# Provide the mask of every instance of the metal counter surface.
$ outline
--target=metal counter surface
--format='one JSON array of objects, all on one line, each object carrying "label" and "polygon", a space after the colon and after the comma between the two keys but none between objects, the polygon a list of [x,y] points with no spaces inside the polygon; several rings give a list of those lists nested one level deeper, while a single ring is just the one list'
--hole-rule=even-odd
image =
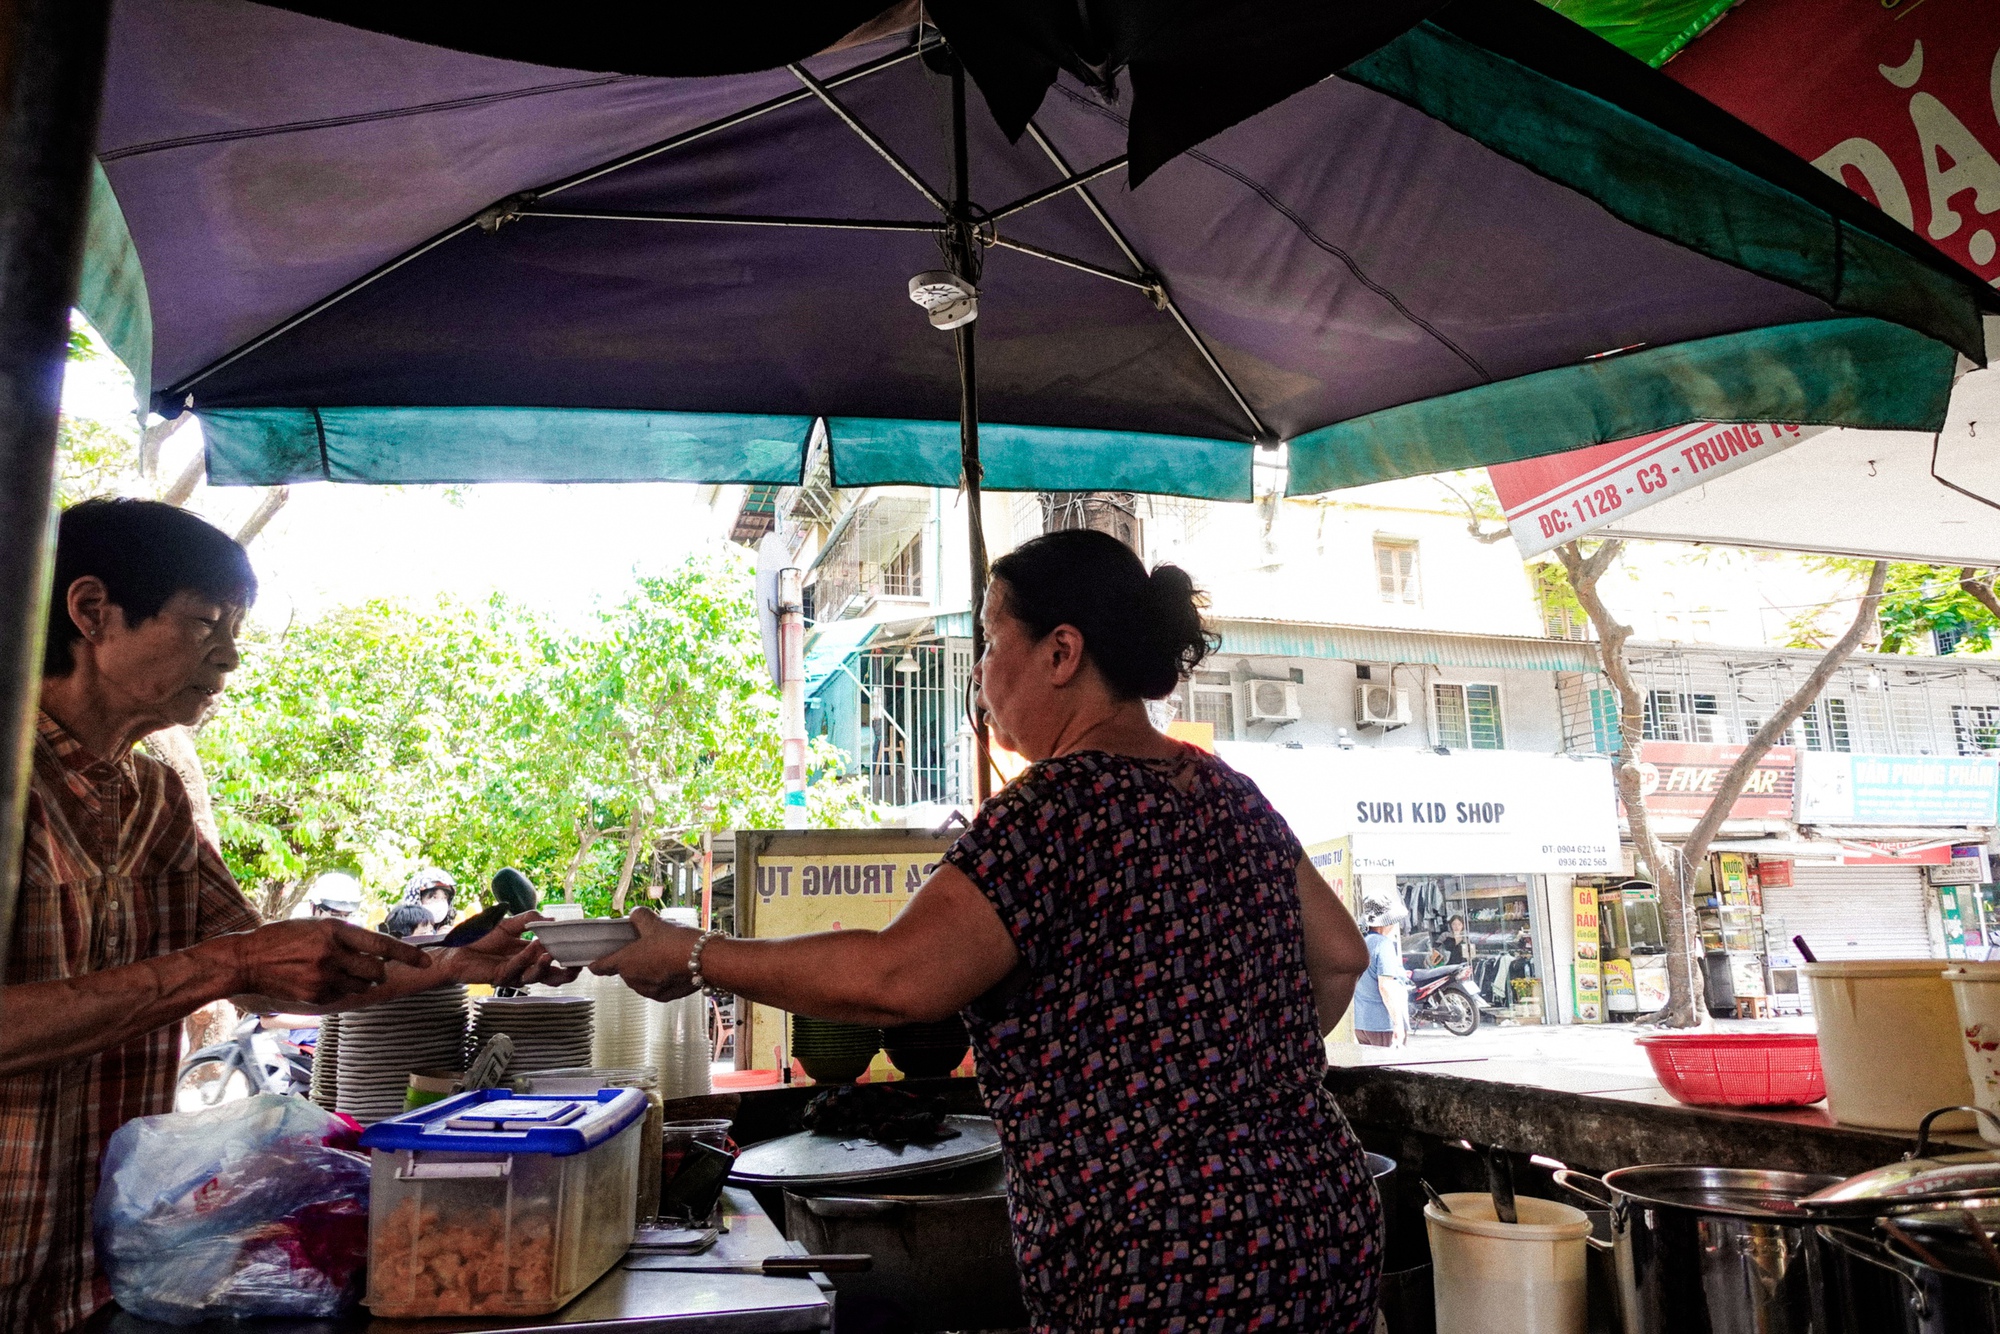
[{"label": "metal counter surface", "polygon": [[[614,1331],[618,1334],[779,1334],[830,1329],[833,1309],[830,1295],[813,1279],[623,1269],[616,1267],[557,1313],[528,1317],[451,1317],[422,1320],[377,1320],[362,1312],[336,1320],[262,1319],[244,1323],[220,1321],[180,1327],[144,1320],[112,1307],[89,1324],[90,1334],[528,1334],[532,1331],[558,1331],[562,1334]],[[798,1253],[747,1191],[732,1188],[724,1191],[723,1210],[729,1227],[714,1247],[691,1262],[756,1261],[775,1254]]]}]

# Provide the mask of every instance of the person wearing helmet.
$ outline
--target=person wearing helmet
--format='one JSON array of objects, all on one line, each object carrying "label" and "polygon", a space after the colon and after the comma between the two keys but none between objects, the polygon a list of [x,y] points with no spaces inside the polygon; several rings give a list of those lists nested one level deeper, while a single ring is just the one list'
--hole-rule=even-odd
[{"label": "person wearing helmet", "polygon": [[447,930],[452,920],[456,888],[455,879],[446,871],[433,867],[419,871],[406,883],[401,902],[419,906],[426,910],[435,930]]},{"label": "person wearing helmet", "polygon": [[362,888],[358,879],[345,871],[328,871],[317,877],[299,909],[294,912],[293,917],[315,919],[329,918],[351,922],[360,911],[362,900]]},{"label": "person wearing helmet", "polygon": [[1409,1022],[1408,973],[1401,956],[1400,930],[1408,915],[1393,895],[1364,895],[1362,910],[1369,964],[1355,986],[1353,1012],[1356,1040],[1365,1046],[1399,1047],[1407,1043]]}]

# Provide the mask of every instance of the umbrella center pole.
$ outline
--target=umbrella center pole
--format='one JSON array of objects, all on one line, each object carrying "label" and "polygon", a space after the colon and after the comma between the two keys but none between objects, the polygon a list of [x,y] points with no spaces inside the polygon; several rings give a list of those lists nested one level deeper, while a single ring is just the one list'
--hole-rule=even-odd
[{"label": "umbrella center pole", "polygon": [[[960,385],[961,465],[967,512],[973,659],[977,665],[986,651],[983,614],[989,571],[982,511],[975,342],[976,318],[953,329]],[[983,256],[971,206],[965,76],[962,64],[954,59],[951,71],[953,134],[953,195],[950,228],[938,239],[949,271],[973,286],[979,280]],[[977,799],[982,804],[991,796],[993,776],[987,719],[975,696],[972,711]]]}]

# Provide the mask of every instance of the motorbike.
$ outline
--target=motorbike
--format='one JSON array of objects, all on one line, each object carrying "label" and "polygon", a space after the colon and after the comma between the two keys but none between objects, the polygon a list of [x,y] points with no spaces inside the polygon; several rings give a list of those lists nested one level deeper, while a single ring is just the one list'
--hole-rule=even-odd
[{"label": "motorbike", "polygon": [[198,1049],[182,1061],[176,1081],[175,1110],[198,1110],[262,1093],[309,1093],[311,1082],[312,1048],[292,1043],[282,1032],[264,1029],[259,1016],[251,1015],[238,1024],[231,1039]]},{"label": "motorbike", "polygon": [[1474,1035],[1480,1024],[1481,1001],[1472,980],[1473,969],[1470,963],[1412,969],[1409,987],[1410,1020],[1412,1028],[1421,1023],[1436,1023],[1455,1036],[1464,1037]]}]

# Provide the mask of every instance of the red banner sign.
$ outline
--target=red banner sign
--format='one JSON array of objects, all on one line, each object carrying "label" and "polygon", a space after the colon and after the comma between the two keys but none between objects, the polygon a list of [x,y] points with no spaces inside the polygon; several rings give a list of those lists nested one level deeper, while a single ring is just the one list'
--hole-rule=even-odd
[{"label": "red banner sign", "polygon": [[1700,423],[1588,448],[1490,468],[1488,473],[1517,545],[1525,557],[1542,553],[1649,504],[1707,482],[1820,433],[1825,428],[1788,425]]},{"label": "red banner sign", "polygon": [[1991,0],[1748,0],[1664,68],[1669,75],[1848,184],[1951,257],[1990,280],[2000,277],[2000,49],[2000,7]]},{"label": "red banner sign", "polygon": [[[1742,753],[1742,745],[1648,741],[1640,747],[1640,767],[1646,808],[1650,814],[1699,818],[1708,809],[1724,775]],[[1791,819],[1792,815],[1796,752],[1789,747],[1775,747],[1762,756],[1730,812],[1730,819]]]},{"label": "red banner sign", "polygon": [[[1664,72],[1850,186],[1954,259],[1990,281],[2000,282],[2000,4],[1993,0],[1746,0],[1664,67]],[[1817,430],[1705,423],[1488,470],[1522,554],[1537,555],[1673,494],[1778,452]]]}]

